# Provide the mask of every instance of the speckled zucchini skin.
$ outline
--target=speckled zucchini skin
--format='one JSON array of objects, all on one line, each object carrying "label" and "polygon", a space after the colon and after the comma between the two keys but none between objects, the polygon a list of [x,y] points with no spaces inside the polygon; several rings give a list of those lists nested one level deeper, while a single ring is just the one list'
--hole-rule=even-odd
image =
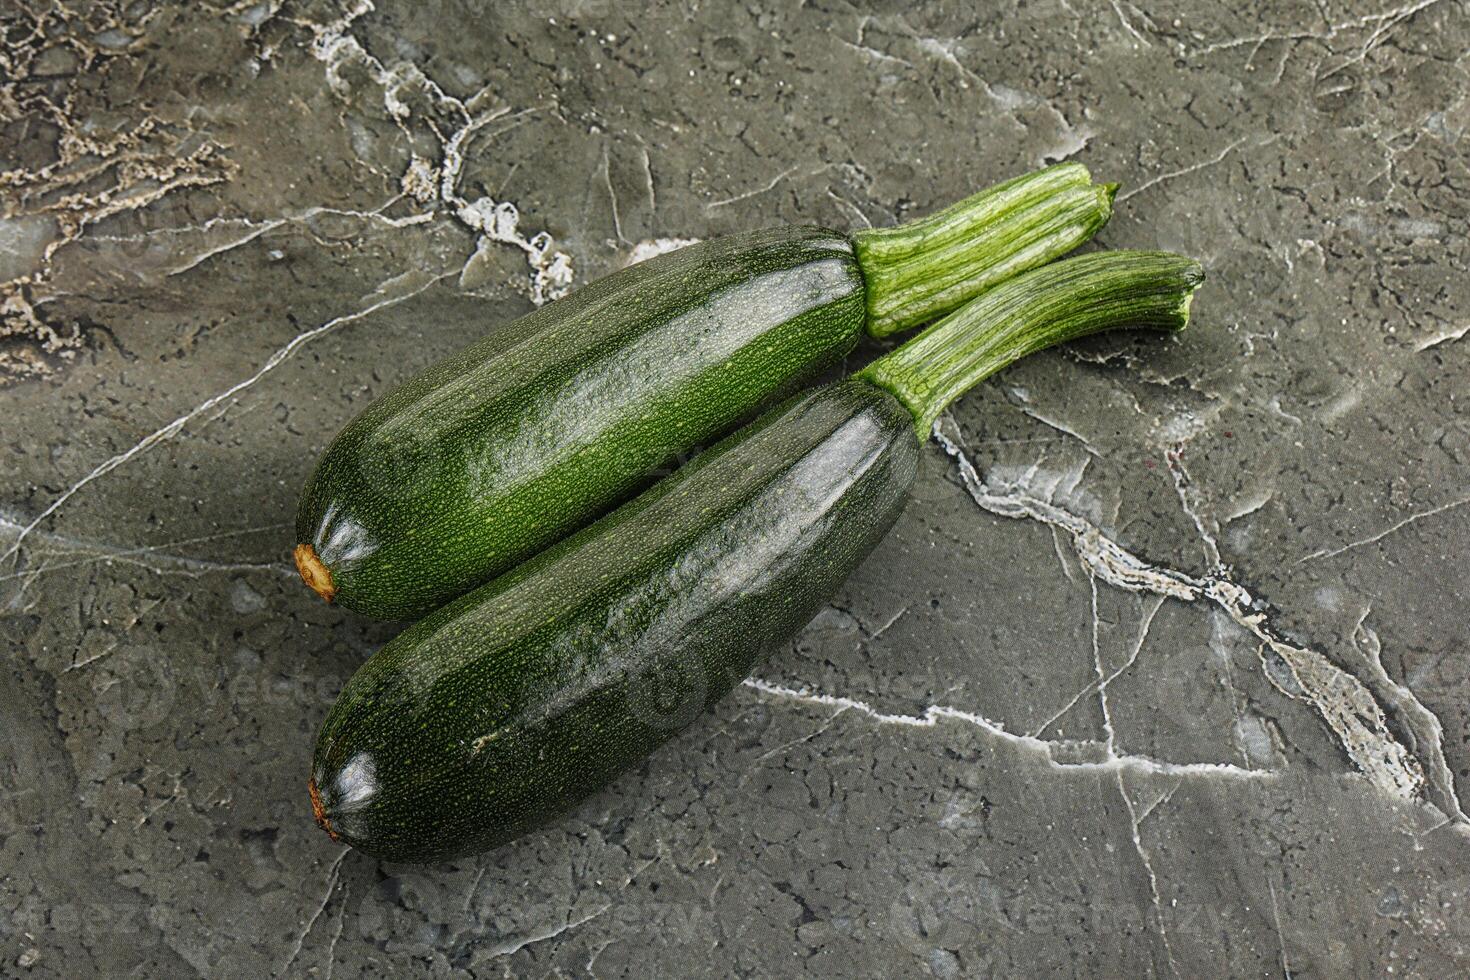
[{"label": "speckled zucchini skin", "polygon": [[319,818],[341,841],[392,860],[431,861],[483,850],[510,840],[571,808],[640,760],[730,690],[772,646],[790,638],[814,616],[896,520],[916,473],[919,451],[911,415],[890,395],[864,382],[848,380],[801,395],[772,410],[621,508],[536,558],[412,626],[376,654],[352,677],[320,731],[311,775]]},{"label": "speckled zucchini skin", "polygon": [[327,447],[302,496],[297,519],[298,541],[311,545],[332,576],[336,601],[360,613],[391,620],[417,617],[514,566],[598,517],[651,481],[665,464],[723,435],[763,406],[841,359],[856,343],[865,325],[864,281],[845,236],[819,228],[783,228],[733,236],[680,249],[610,275],[518,320],[418,376],[369,406]]}]

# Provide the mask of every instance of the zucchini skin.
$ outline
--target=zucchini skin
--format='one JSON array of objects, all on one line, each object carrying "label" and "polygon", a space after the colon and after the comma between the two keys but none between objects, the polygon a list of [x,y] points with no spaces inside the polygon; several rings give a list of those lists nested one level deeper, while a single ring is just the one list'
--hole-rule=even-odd
[{"label": "zucchini skin", "polygon": [[865,330],[864,282],[849,239],[835,231],[801,227],[764,230],[696,244],[616,272],[521,318],[400,386],[368,407],[327,447],[302,495],[297,518],[298,541],[309,544],[330,575],[329,597],[360,613],[383,619],[415,619],[532,556],[631,496],[668,463],[728,432],[774,398],[790,392],[849,353]]},{"label": "zucchini skin", "polygon": [[771,647],[789,639],[814,616],[893,524],[904,504],[920,459],[911,416],[894,397],[863,381],[847,380],[797,396],[761,417],[627,504],[543,554],[405,630],[357,670],[319,731],[310,790],[318,820],[335,838],[384,859],[425,862],[469,854],[502,844],[565,812],[634,765],[727,693]]}]

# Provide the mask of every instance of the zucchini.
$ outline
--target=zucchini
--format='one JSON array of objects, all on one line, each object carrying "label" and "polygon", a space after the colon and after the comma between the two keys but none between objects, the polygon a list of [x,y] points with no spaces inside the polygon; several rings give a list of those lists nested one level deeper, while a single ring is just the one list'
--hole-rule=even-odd
[{"label": "zucchini", "polygon": [[867,328],[880,335],[935,316],[1026,268],[1043,263],[1088,239],[1111,216],[1112,186],[1093,184],[1084,166],[1068,163],[1017,178],[932,216],[897,228],[862,232],[853,239],[818,227],[767,230],[696,244],[614,273],[522,318],[410,380],[366,408],[329,445],[303,491],[298,511],[295,561],[304,581],[325,598],[376,618],[415,618],[524,561],[634,494],[660,468],[731,430],[759,409],[842,360]]},{"label": "zucchini", "polygon": [[1028,272],[996,288],[846,380],[796,396],[756,420],[627,504],[521,566],[411,626],[365,663],[347,684],[319,732],[309,787],[315,818],[334,838],[388,860],[431,861],[479,851],[507,841],[568,810],[647,755],[740,682],[763,653],[791,638],[819,610],[895,521],[914,481],[921,443],[933,418],[962,391],[1030,350],[1125,323],[1177,330],[1187,322],[1189,296],[1202,277],[1197,263],[1164,253],[1088,254]]}]

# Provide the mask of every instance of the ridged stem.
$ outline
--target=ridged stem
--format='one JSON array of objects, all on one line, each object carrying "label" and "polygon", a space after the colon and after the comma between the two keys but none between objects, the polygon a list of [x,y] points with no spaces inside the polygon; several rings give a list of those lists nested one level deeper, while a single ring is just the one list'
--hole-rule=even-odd
[{"label": "ridged stem", "polygon": [[925,439],[938,415],[953,401],[983,379],[1035,351],[1096,332],[1127,326],[1179,331],[1187,324],[1192,295],[1205,276],[1196,261],[1167,252],[1105,251],[1065,259],[1025,273],[997,286],[855,374],[896,396],[913,414],[919,439]]},{"label": "ridged stem", "polygon": [[1111,217],[1116,184],[1095,184],[1083,164],[1069,163],[1048,167],[998,184],[932,215],[896,227],[859,231],[852,236],[856,255],[865,278],[869,333],[878,338],[925,323],[958,307],[988,289],[1024,271],[1048,263],[1091,238]]}]

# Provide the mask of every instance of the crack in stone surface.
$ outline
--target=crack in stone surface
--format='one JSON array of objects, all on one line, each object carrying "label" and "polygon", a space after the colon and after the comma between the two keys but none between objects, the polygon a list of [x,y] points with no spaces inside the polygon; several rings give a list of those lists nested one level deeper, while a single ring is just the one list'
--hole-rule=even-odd
[{"label": "crack in stone surface", "polygon": [[509,245],[522,250],[531,269],[529,292],[532,303],[538,306],[564,295],[570,290],[575,275],[570,255],[555,248],[551,235],[543,230],[529,235],[519,229],[520,212],[514,203],[483,195],[471,201],[460,195],[458,186],[464,162],[464,148],[470,138],[491,122],[510,114],[509,106],[483,105],[494,97],[489,85],[465,101],[453,97],[411,61],[398,61],[389,66],[369,52],[351,31],[353,24],[376,9],[370,0],[358,0],[344,15],[328,24],[298,21],[314,34],[310,52],[326,66],[328,84],[338,95],[349,99],[353,87],[341,71],[347,63],[362,67],[382,90],[385,111],[412,141],[407,126],[414,112],[404,99],[405,90],[422,89],[436,104],[459,115],[463,123],[446,137],[430,126],[440,143],[440,160],[437,167],[420,157],[414,157],[402,178],[402,191],[424,205],[445,205],[456,218],[478,235],[475,248],[465,265],[482,260],[492,244]]},{"label": "crack in stone surface", "polygon": [[310,916],[296,939],[287,959],[275,973],[282,977],[300,954],[306,939],[330,901],[337,888],[341,865],[352,851],[345,846],[330,866],[325,892],[316,909]]},{"label": "crack in stone surface", "polygon": [[798,170],[798,166],[794,165],[781,171],[765,183],[743,192],[707,203],[705,208],[712,210],[730,205],[770,191]]},{"label": "crack in stone surface", "polygon": [[[1248,137],[1241,137],[1228,144],[1214,155],[1187,166],[1159,174],[1118,195],[1116,200],[1120,203],[1162,184],[1180,177],[1220,164],[1232,153],[1248,141]],[[1259,146],[1272,140],[1269,139],[1254,145]]]},{"label": "crack in stone surface", "polygon": [[323,216],[350,218],[381,223],[389,228],[398,229],[421,224],[434,218],[431,213],[417,213],[401,218],[390,217],[383,213],[403,198],[397,194],[372,211],[359,211],[321,206],[316,206],[276,218],[257,220],[246,218],[215,218],[196,226],[163,228],[140,236],[90,236],[89,241],[137,242],[194,232],[212,233],[216,228],[234,229],[238,225],[239,232],[193,255],[186,257],[164,271],[166,277],[177,276],[192,270],[210,259],[248,244],[271,232],[290,225],[303,224]]},{"label": "crack in stone surface", "polygon": [[298,334],[276,351],[251,375],[204,401],[187,412],[149,434],[128,449],[103,461],[57,496],[32,520],[19,529],[11,543],[0,555],[0,564],[14,558],[30,534],[84,487],[160,443],[176,436],[189,423],[240,394],[292,356],[304,345],[346,324],[356,321],[409,299],[444,279],[445,275],[430,276],[416,273],[404,273],[383,283],[373,295],[378,295],[387,287],[408,285],[404,292],[390,292],[362,309],[330,319],[318,326]]},{"label": "crack in stone surface", "polygon": [[[485,951],[484,958],[493,960],[511,955],[529,946],[557,938],[580,927],[600,917],[615,907],[615,901],[607,901],[581,916],[573,916],[569,910],[565,922],[546,925],[515,938],[504,940]],[[650,867],[664,859],[665,853],[661,845],[655,855],[634,868],[614,891],[614,896],[622,894]]]},{"label": "crack in stone surface", "polygon": [[1470,497],[1465,497],[1422,511],[1410,515],[1373,534],[1338,547],[1329,549],[1320,549],[1298,559],[1294,564],[1299,565],[1310,562],[1334,558],[1370,544],[1376,543],[1401,530],[1422,520],[1455,510],[1470,504]]},{"label": "crack in stone surface", "polygon": [[1212,571],[1222,568],[1221,555],[1217,538],[1219,531],[1218,525],[1212,530],[1206,527],[1206,522],[1195,502],[1195,486],[1186,469],[1183,460],[1183,443],[1164,453],[1166,461],[1182,509],[1191,520],[1203,545],[1208,566]]},{"label": "crack in stone surface", "polygon": [[[1039,737],[1073,708],[1089,693],[1094,690],[1105,691],[1109,685],[1136,664],[1146,642],[1154,620],[1165,600],[1164,596],[1154,595],[1142,617],[1138,636],[1128,657],[1123,664],[1105,676],[1101,676],[1100,660],[1097,667],[1100,676],[1091,681],[1031,733],[1032,737]],[[1091,577],[1090,583],[1095,590],[1095,577]]]},{"label": "crack in stone surface", "polygon": [[[80,125],[75,108],[89,78],[103,63],[135,55],[148,24],[162,13],[162,5],[145,5],[141,15],[126,21],[105,8],[81,13],[64,4],[18,5],[10,12],[15,24],[0,41],[0,121],[25,120],[39,129],[43,124],[54,128],[53,160],[38,167],[16,166],[0,172],[0,224],[6,231],[26,227],[34,238],[31,268],[12,268],[13,275],[0,275],[0,342],[0,384],[53,376],[59,364],[73,361],[86,344],[84,326],[50,320],[38,309],[52,276],[52,259],[58,250],[80,239],[88,227],[113,216],[145,208],[181,190],[230,181],[237,169],[223,145],[191,125],[168,121],[148,109],[104,127]],[[58,94],[51,86],[34,83],[39,61],[64,49],[77,64]],[[30,31],[20,29],[20,19],[30,20]],[[111,34],[108,44],[97,43]]]},{"label": "crack in stone surface", "polygon": [[1143,843],[1140,826],[1152,808],[1140,815],[1132,798],[1128,793],[1122,772],[1115,773],[1117,788],[1126,808],[1130,826],[1130,836],[1136,854],[1147,876],[1156,931],[1161,941],[1170,970],[1175,977],[1181,976],[1169,936],[1164,914],[1162,896],[1159,884],[1159,878],[1154,868],[1151,855]]},{"label": "crack in stone surface", "polygon": [[[885,712],[859,699],[777,684],[759,677],[751,677],[743,681],[743,686],[769,696],[820,707],[855,711],[879,724],[916,728],[934,728],[942,721],[958,722],[979,728],[988,735],[1037,756],[1051,769],[1066,772],[1110,772],[1125,770],[1143,774],[1186,778],[1272,780],[1280,775],[1273,771],[1248,769],[1228,763],[1176,763],[1134,754],[1107,753],[1107,745],[1098,742],[1049,740],[1008,731],[1003,725],[973,712],[945,705],[930,705],[919,715]],[[1066,761],[1056,758],[1057,748],[1089,748],[1100,749],[1098,760]]]},{"label": "crack in stone surface", "polygon": [[1268,668],[1266,676],[1281,693],[1311,705],[1336,736],[1353,765],[1379,790],[1402,799],[1417,799],[1426,786],[1422,762],[1393,734],[1382,707],[1361,679],[1337,666],[1319,651],[1287,641],[1270,623],[1263,604],[1220,571],[1201,578],[1175,569],[1154,566],[1119,546],[1088,521],[1053,504],[1019,491],[1003,492],[986,484],[958,441],[958,434],[944,431],[954,425],[946,418],[935,424],[933,436],[957,467],[963,487],[978,506],[995,515],[1036,521],[1066,531],[1079,558],[1092,573],[1114,587],[1137,593],[1150,593],[1190,603],[1206,600],[1221,608],[1231,620],[1260,641],[1263,664],[1278,663],[1289,680]]},{"label": "crack in stone surface", "polygon": [[1280,961],[1283,976],[1289,978],[1293,976],[1284,933],[1282,929],[1278,899],[1274,885],[1268,877],[1267,882],[1268,890],[1271,900],[1273,922],[1279,945]]},{"label": "crack in stone surface", "polygon": [[547,926],[511,940],[500,943],[488,950],[488,956],[493,959],[513,954],[531,945],[553,939],[595,919],[604,914],[612,908],[612,902],[599,906],[590,912],[575,918],[569,916],[565,922],[559,924]]},{"label": "crack in stone surface", "polygon": [[[40,537],[57,548],[41,551],[32,546],[25,555],[35,562],[32,566],[0,575],[0,582],[21,582],[4,606],[13,611],[20,608],[26,594],[41,577],[52,573],[103,564],[119,563],[134,566],[159,575],[178,575],[195,578],[211,574],[249,573],[269,573],[288,578],[296,578],[297,572],[287,562],[228,562],[172,553],[166,550],[183,545],[225,540],[251,534],[274,532],[290,527],[290,523],[277,523],[189,537],[146,546],[126,547],[103,542],[86,541],[47,532],[32,532],[32,538]],[[0,513],[0,530],[19,534],[29,523]]]},{"label": "crack in stone surface", "polygon": [[1322,12],[1324,30],[1316,31],[1303,29],[1275,32],[1271,31],[1231,38],[1188,50],[1192,54],[1207,54],[1248,45],[1260,46],[1266,42],[1304,40],[1332,41],[1344,32],[1374,27],[1376,37],[1386,22],[1393,26],[1412,15],[1436,5],[1442,0],[1417,0],[1416,3],[1401,6],[1340,21],[1331,21],[1324,6]]},{"label": "crack in stone surface", "polygon": [[1353,640],[1363,650],[1376,686],[1392,699],[1397,714],[1415,720],[1411,730],[1422,735],[1416,748],[1426,767],[1429,780],[1439,792],[1449,818],[1470,826],[1470,816],[1465,811],[1457,791],[1455,774],[1445,755],[1445,731],[1440,717],[1428,708],[1407,684],[1394,680],[1383,665],[1381,643],[1377,633],[1367,622],[1372,610],[1370,606],[1364,610],[1353,630]]},{"label": "crack in stone surface", "polygon": [[1416,352],[1423,352],[1445,344],[1460,340],[1470,333],[1470,324],[1446,329],[1419,342],[1415,346]]},{"label": "crack in stone surface", "polygon": [[[1127,33],[1145,47],[1152,47],[1152,42],[1136,29],[1126,15],[1119,0],[1110,0],[1111,5],[1121,25]],[[1143,12],[1131,4],[1127,4],[1134,14],[1142,19],[1146,26],[1153,30],[1157,29]]]},{"label": "crack in stone surface", "polygon": [[[20,85],[48,37],[48,17],[69,15],[63,7],[58,13],[34,14],[34,29],[19,42],[0,46],[0,91],[18,111],[38,113],[58,126],[57,160],[38,169],[15,168],[0,173],[0,189],[12,195],[0,210],[0,222],[50,220],[54,228],[36,227],[39,251],[33,268],[0,282],[0,341],[13,341],[0,348],[0,383],[54,375],[58,364],[74,360],[87,343],[87,324],[52,320],[41,308],[55,297],[53,256],[84,239],[86,228],[114,215],[142,210],[176,192],[231,180],[236,168],[220,143],[146,113],[112,134],[84,132],[74,125],[74,93],[58,104],[41,88]],[[558,249],[547,232],[522,232],[517,206],[485,195],[468,201],[456,190],[467,140],[488,123],[509,113],[508,107],[481,107],[492,98],[489,86],[467,101],[454,98],[409,60],[385,66],[350,33],[354,24],[375,9],[369,0],[360,0],[336,20],[323,24],[293,16],[281,18],[311,33],[310,53],[325,65],[328,87],[346,99],[353,87],[342,71],[348,64],[363,68],[382,91],[385,110],[412,144],[410,93],[425,93],[436,107],[459,114],[463,124],[445,136],[430,119],[424,127],[440,140],[441,158],[437,167],[415,155],[402,177],[402,192],[382,208],[406,197],[432,209],[401,219],[383,219],[399,227],[420,223],[442,208],[477,235],[475,246],[465,265],[484,264],[493,245],[509,245],[523,252],[531,272],[524,289],[538,307],[568,292],[575,277],[570,254]],[[220,218],[220,228],[236,225],[240,232],[173,263],[164,274],[179,275],[281,227],[319,215],[355,212],[315,208],[270,219]],[[88,63],[134,54],[133,46],[103,48],[67,36]],[[135,41],[161,8],[153,7],[127,30]],[[278,5],[249,22],[252,30],[281,13]],[[223,13],[239,18],[255,8],[236,4]],[[144,240],[176,231],[165,227],[135,239]],[[129,240],[129,236],[106,236],[95,240]]]}]

